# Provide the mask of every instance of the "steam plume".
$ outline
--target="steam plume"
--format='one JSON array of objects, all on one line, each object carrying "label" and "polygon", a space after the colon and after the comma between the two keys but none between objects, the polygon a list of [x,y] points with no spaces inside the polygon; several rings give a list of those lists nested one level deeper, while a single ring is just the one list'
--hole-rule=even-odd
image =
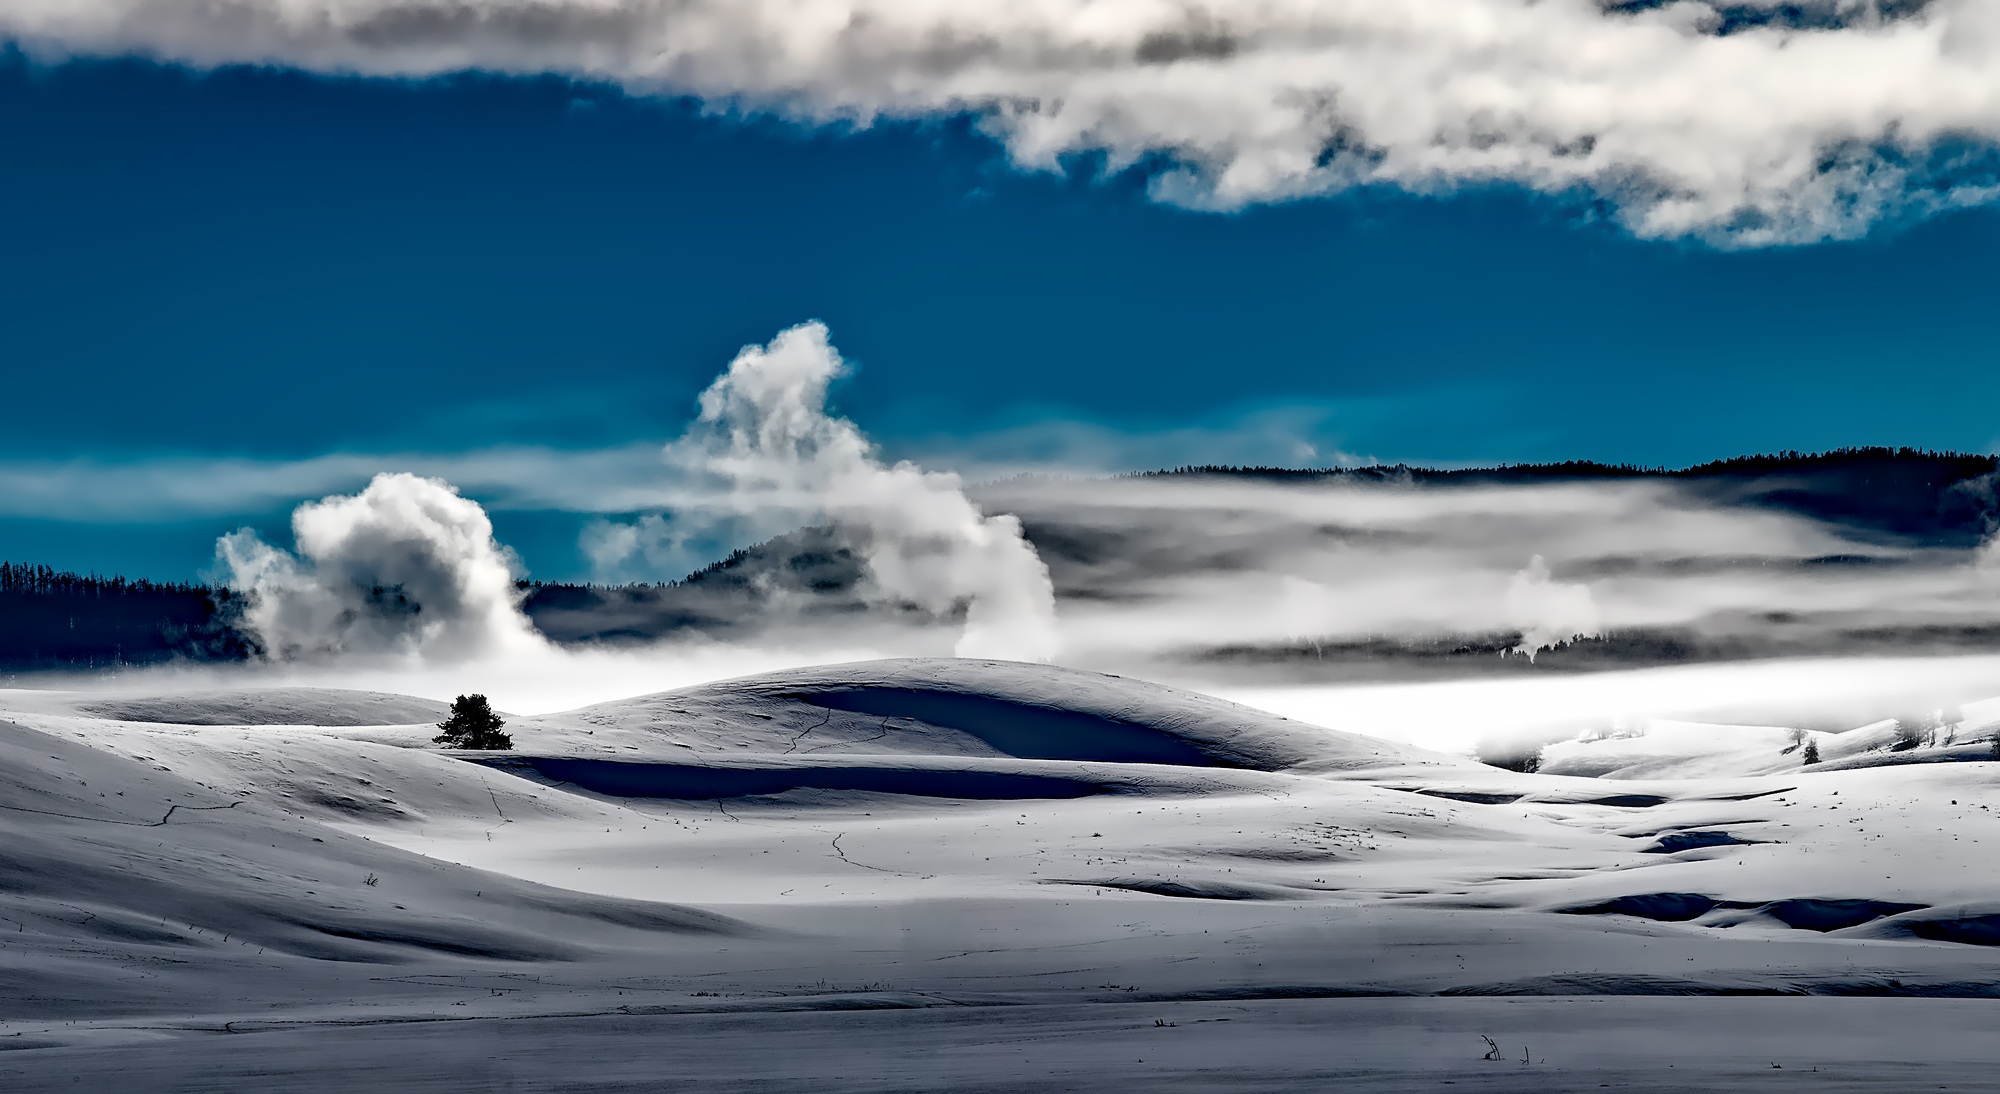
[{"label": "steam plume", "polygon": [[495,543],[485,510],[443,481],[402,473],[377,474],[359,496],[333,496],[301,505],[292,516],[297,555],[267,545],[247,528],[220,538],[217,550],[231,586],[247,595],[243,627],[257,639],[269,659],[289,661],[348,656],[421,656],[427,659],[459,660],[545,645],[519,608],[512,553]]},{"label": "steam plume", "polygon": [[745,347],[700,398],[700,415],[684,436],[666,447],[666,459],[687,481],[707,485],[669,521],[651,515],[634,524],[601,524],[586,537],[586,550],[600,563],[615,562],[641,550],[649,538],[680,536],[717,521],[746,521],[759,535],[830,521],[867,564],[874,599],[912,604],[939,616],[964,608],[966,625],[955,650],[961,655],[1046,660],[1056,652],[1054,593],[1047,569],[1011,514],[986,515],[968,498],[957,475],[926,470],[906,461],[887,466],[853,422],[827,412],[828,386],[847,370],[824,325],[812,321],[783,331],[767,345]]},{"label": "steam plume", "polygon": [[1517,574],[1509,585],[1505,606],[1512,622],[1522,630],[1522,637],[1512,651],[1533,658],[1538,651],[1572,640],[1600,636],[1600,616],[1588,586],[1555,582],[1542,555],[1534,555],[1528,568]]}]

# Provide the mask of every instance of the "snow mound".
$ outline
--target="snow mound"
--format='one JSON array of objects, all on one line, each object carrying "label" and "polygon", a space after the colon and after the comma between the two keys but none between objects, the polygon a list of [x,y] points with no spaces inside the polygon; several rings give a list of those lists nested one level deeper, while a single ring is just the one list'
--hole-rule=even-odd
[{"label": "snow mound", "polygon": [[1892,937],[1898,936],[1968,945],[2000,946],[2000,913],[1988,911],[1984,912],[1959,909],[1950,912],[1903,916],[1883,922],[1881,934]]},{"label": "snow mound", "polygon": [[980,800],[1080,798],[1111,789],[1104,781],[1033,772],[844,764],[732,766],[656,763],[571,757],[512,757],[485,761],[494,769],[572,787],[605,797],[694,800],[776,796],[801,789]]},{"label": "snow mound", "polygon": [[[461,759],[571,795],[578,793],[616,802],[634,799],[709,801],[724,799],[771,799],[763,804],[798,806],[830,797],[899,796],[986,801],[1075,799],[1105,794],[1186,796],[1217,793],[1269,791],[1283,782],[1276,776],[1230,769],[1188,770],[1141,764],[1088,763],[990,758],[844,755],[801,761],[787,756],[707,757],[687,762],[510,753],[462,753]],[[558,803],[537,803],[547,815],[561,813]]]},{"label": "snow mound", "polygon": [[[1828,772],[1923,764],[1987,761],[1994,758],[1994,735],[2000,731],[2000,699],[1965,703],[1961,720],[1907,737],[1895,718],[1832,731],[1779,726],[1717,724],[1656,720],[1637,731],[1608,734],[1589,734],[1547,745],[1541,750],[1539,771],[1544,774],[1615,780],[1680,780]],[[1817,758],[1812,764],[1806,762],[1809,741]]]},{"label": "snow mound", "polygon": [[1393,765],[1467,766],[1468,762],[1409,746],[1310,725],[1214,698],[1146,682],[1072,669],[990,660],[911,658],[784,671],[589,707],[559,715],[523,720],[516,746],[535,751],[561,740],[599,750],[657,751],[662,745],[707,753],[965,756],[1279,771],[1304,767],[1316,770],[1358,770]]},{"label": "snow mound", "polygon": [[[263,954],[334,962],[393,963],[442,956],[509,962],[577,961],[607,948],[644,947],[663,935],[743,933],[751,928],[728,917],[667,904],[573,893],[432,859],[331,827],[291,811],[286,796],[259,788],[212,786],[148,763],[7,722],[0,722],[0,915],[39,945],[135,943],[200,954],[225,962]],[[88,973],[65,967],[63,977]]]},{"label": "snow mound", "polygon": [[304,725],[330,727],[362,727],[437,722],[449,712],[449,704],[403,695],[338,689],[293,687],[94,699],[74,707],[80,713],[126,721],[205,726]]}]

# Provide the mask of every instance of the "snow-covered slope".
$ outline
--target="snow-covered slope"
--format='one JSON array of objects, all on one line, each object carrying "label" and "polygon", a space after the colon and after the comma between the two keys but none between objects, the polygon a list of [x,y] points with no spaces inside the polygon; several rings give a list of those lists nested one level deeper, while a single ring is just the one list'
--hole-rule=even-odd
[{"label": "snow-covered slope", "polygon": [[1318,768],[1362,768],[1390,763],[1460,764],[1455,758],[1352,734],[1329,731],[1226,701],[1137,680],[1042,665],[963,659],[911,658],[795,670],[593,706],[521,723],[539,749],[640,750],[667,744],[699,752],[804,755],[940,755],[1161,764],[1271,771],[1308,765]]},{"label": "snow-covered slope", "polygon": [[[1804,774],[1910,764],[1994,760],[1996,735],[2000,733],[2000,699],[1967,703],[1952,711],[1952,719],[1912,720],[1916,736],[1907,738],[1897,719],[1884,719],[1835,730],[1696,723],[1655,719],[1636,732],[1591,734],[1550,745],[1541,751],[1541,772],[1611,779],[1687,779],[1800,772]],[[1819,758],[1813,765],[1804,762],[1809,741]]]},{"label": "snow-covered slope", "polygon": [[[1459,1042],[1513,1019],[1468,997],[1817,995],[1892,1007],[1908,996],[2000,996],[2000,888],[1989,862],[2000,841],[2000,763],[1771,765],[1785,731],[1736,738],[1743,758],[1701,754],[1699,726],[1640,745],[1589,742],[1552,762],[1597,774],[1523,774],[1308,725],[1144,682],[1015,663],[904,659],[773,674],[510,721],[513,753],[452,753],[428,744],[440,704],[405,697],[299,689],[171,694],[0,692],[0,1044],[0,1088],[42,1089],[122,1059],[128,1089],[205,1089],[193,1066],[209,1029],[274,1031],[236,1051],[258,1089],[348,1089],[367,1080],[341,1045],[357,1022],[413,1089],[557,1089],[576,1079],[480,1034],[442,1043],[387,1032],[442,1020],[544,1040],[534,1059],[597,1052],[605,1021],[645,1033],[622,1051],[668,1055],[719,1089],[756,1074],[768,1089],[1322,1089],[1325,1029],[1371,1020],[1340,1000],[1403,996]],[[1542,1089],[1614,1079],[1580,1042],[1545,1075],[1532,1063],[1496,1078],[1476,1041],[1416,1069],[1408,1052],[1345,1074],[1484,1089]],[[1056,1052],[1069,1071],[990,1047],[1011,1038],[1119,1044],[1142,1017],[1146,1029],[1247,1022],[1205,1056],[1160,1033],[1161,1072]],[[1638,1058],[1689,1065],[1680,1089],[1741,1089],[1743,1055],[1783,1054],[1743,1039],[1740,1010],[1628,1013],[1739,1047],[1694,1065],[1670,1047],[1634,1048]],[[1994,1054],[1916,1038],[1881,1050],[1923,1073],[1947,1085],[1983,1075]],[[768,1036],[762,1059],[693,1065],[674,1047],[690,1036],[730,1038],[715,1021]],[[968,1007],[1012,1034],[962,1041],[917,1014]],[[895,1021],[913,1044],[963,1045],[962,1058],[882,1057]],[[1884,1030],[1904,1021],[1900,1011],[1822,1020]],[[1542,1044],[1580,1020],[1543,1009]],[[1841,1049],[1826,1041],[1814,1061],[1838,1065]]]},{"label": "snow-covered slope", "polygon": [[206,691],[153,697],[141,696],[101,699],[78,704],[79,711],[115,720],[190,725],[310,725],[324,727],[350,727],[434,721],[448,713],[448,704],[406,696],[338,689],[291,687],[250,690]]}]

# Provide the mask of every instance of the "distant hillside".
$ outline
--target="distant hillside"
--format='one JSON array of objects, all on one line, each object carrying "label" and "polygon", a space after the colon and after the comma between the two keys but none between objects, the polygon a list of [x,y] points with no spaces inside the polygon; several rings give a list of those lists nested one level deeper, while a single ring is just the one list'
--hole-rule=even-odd
[{"label": "distant hillside", "polygon": [[829,527],[801,529],[729,555],[676,582],[614,586],[530,582],[524,609],[540,631],[556,642],[640,642],[691,631],[718,637],[753,631],[780,617],[833,618],[869,610],[858,591],[865,574],[864,565]]},{"label": "distant hillside", "polygon": [[1801,514],[1853,528],[1934,546],[1973,546],[1989,533],[2000,487],[2000,456],[1882,447],[1858,447],[1819,453],[1788,452],[1730,458],[1676,470],[1580,461],[1485,468],[1439,469],[1393,465],[1324,469],[1205,465],[1136,473],[1133,478],[1222,477],[1285,482],[1341,481],[1450,487],[1657,478],[1685,483],[1718,503],[1752,505]]}]

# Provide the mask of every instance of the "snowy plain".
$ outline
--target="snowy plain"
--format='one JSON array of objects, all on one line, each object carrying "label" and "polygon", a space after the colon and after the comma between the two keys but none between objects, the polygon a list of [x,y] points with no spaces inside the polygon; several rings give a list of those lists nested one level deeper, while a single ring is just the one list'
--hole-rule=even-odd
[{"label": "snowy plain", "polygon": [[2000,1061],[2000,885],[1995,872],[1998,702],[1967,702],[1943,736],[1898,752],[1891,722],[1807,732],[1824,760],[1805,767],[1791,729],[1654,720],[1645,732],[1586,734],[1550,747],[1533,775],[1133,679],[1040,665],[959,659],[902,659],[779,671],[510,720],[511,753],[446,752],[429,743],[446,705],[434,698],[320,687],[123,686],[0,693],[0,1089],[207,1090],[1369,1090],[1989,1090]]}]

